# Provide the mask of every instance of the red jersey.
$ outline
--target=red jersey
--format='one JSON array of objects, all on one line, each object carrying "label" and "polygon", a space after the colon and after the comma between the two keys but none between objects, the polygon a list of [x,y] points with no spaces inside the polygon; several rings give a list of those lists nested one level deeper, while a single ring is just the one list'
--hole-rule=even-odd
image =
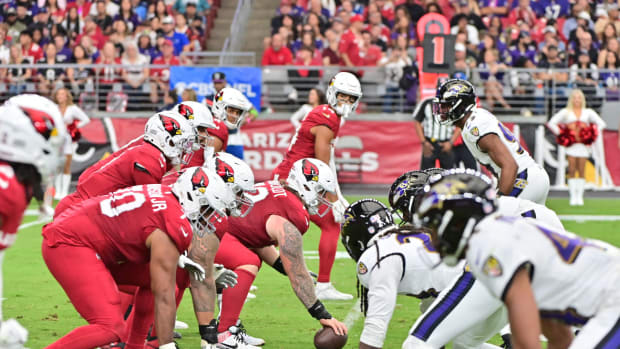
[{"label": "red jersey", "polygon": [[278,174],[280,179],[286,179],[291,168],[294,162],[303,158],[315,158],[315,136],[311,133],[311,129],[315,126],[323,125],[328,127],[334,132],[334,140],[338,135],[340,124],[340,118],[329,105],[320,105],[311,110],[303,120],[295,135],[283,160],[273,172],[274,175]]},{"label": "red jersey", "polygon": [[354,34],[352,30],[348,29],[342,36],[340,40],[339,47],[339,51],[342,53],[346,53],[351,61],[355,65],[364,65],[360,56],[360,48],[363,44],[363,41],[361,35],[359,37]]},{"label": "red jersey", "polygon": [[[213,119],[216,126],[215,128],[209,128],[208,131],[209,136],[215,137],[221,140],[222,144],[222,147],[220,151],[225,151],[226,149],[228,138],[228,130],[226,126],[222,121],[218,119]],[[191,157],[187,165],[183,165],[182,168],[194,167],[197,166],[201,167],[205,165],[205,152],[213,155],[213,151],[198,150],[192,153]]]},{"label": "red jersey", "polygon": [[267,219],[272,215],[278,215],[290,221],[303,235],[307,230],[309,226],[309,215],[299,198],[292,193],[286,190],[277,181],[261,182],[255,185],[256,193],[251,196],[254,202],[254,206],[246,217],[242,218],[234,217],[228,217],[228,233],[234,236],[248,248],[258,248],[276,244],[267,233],[266,228]]},{"label": "red jersey", "polygon": [[23,47],[22,50],[22,54],[23,58],[30,60],[32,64],[36,63],[42,59],[43,59],[44,55],[43,49],[37,44],[35,43],[31,43],[30,47]]},{"label": "red jersey", "polygon": [[0,161],[0,251],[10,247],[16,241],[16,234],[22,221],[24,213],[30,200],[29,196],[26,189],[23,184],[19,182],[15,176],[13,169],[10,165],[4,162]]},{"label": "red jersey", "polygon": [[[100,83],[109,84],[119,82],[122,76],[122,69],[114,67],[109,67],[107,66],[100,69],[99,70]],[[120,58],[114,58],[113,60],[109,60],[105,59],[101,56],[96,61],[97,64],[107,64],[112,65],[121,64]]]},{"label": "red jersey", "polygon": [[145,244],[147,237],[156,229],[160,229],[169,236],[180,254],[187,250],[192,239],[192,227],[186,218],[179,202],[172,193],[170,187],[159,184],[152,184],[122,189],[112,193],[85,200],[65,211],[52,222],[43,228],[44,243],[51,247],[59,245],[82,246],[92,248],[107,266],[113,266],[127,262],[138,264],[148,263],[150,259],[150,251]]},{"label": "red jersey", "polygon": [[[176,56],[172,56],[170,59],[166,60],[163,56],[159,56],[153,60],[152,65],[161,65],[176,66],[180,65],[180,61]],[[170,77],[170,68],[151,68],[151,76],[161,79],[163,81],[168,81]]]},{"label": "red jersey", "polygon": [[268,65],[287,65],[292,63],[293,59],[292,53],[288,47],[282,46],[277,52],[272,47],[268,47],[264,52],[262,59],[261,65],[265,66]]},{"label": "red jersey", "polygon": [[105,159],[98,162],[85,171],[79,178],[77,188],[77,192],[84,199],[99,195],[110,193],[120,189],[130,187],[136,185],[160,183],[164,174],[172,168],[161,151],[151,144],[140,139],[136,139],[127,146],[120,149]]}]

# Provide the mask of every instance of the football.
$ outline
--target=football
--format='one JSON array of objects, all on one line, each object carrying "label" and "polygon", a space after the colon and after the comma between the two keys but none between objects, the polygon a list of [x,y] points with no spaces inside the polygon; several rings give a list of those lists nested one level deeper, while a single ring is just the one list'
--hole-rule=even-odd
[{"label": "football", "polygon": [[317,332],[314,337],[314,344],[317,349],[339,349],[343,348],[347,341],[348,337],[346,334],[341,336],[335,334],[334,330],[330,327],[324,327]]}]

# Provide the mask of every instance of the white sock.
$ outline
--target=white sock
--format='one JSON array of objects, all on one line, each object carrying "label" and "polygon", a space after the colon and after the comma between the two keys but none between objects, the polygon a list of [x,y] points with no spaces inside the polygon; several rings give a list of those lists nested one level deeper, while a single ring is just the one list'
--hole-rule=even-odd
[{"label": "white sock", "polygon": [[569,189],[569,196],[571,204],[572,204],[577,201],[576,200],[578,196],[578,192],[577,190],[578,182],[577,184],[578,179],[574,178],[571,178],[567,180],[567,182]]},{"label": "white sock", "polygon": [[69,188],[71,183],[71,174],[64,174],[64,172],[61,176],[62,186],[62,190],[61,194],[63,198],[64,197],[68,195]]},{"label": "white sock", "polygon": [[511,334],[510,325],[507,325],[503,327],[500,331],[500,335],[503,336],[507,334]]},{"label": "white sock", "polygon": [[54,179],[54,198],[56,199],[60,198],[60,197],[62,193],[62,180],[61,175],[56,175]]}]

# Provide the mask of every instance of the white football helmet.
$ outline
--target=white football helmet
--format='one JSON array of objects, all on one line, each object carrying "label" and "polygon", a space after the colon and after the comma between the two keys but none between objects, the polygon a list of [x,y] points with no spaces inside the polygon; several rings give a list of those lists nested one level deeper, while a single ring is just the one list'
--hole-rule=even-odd
[{"label": "white football helmet", "polygon": [[245,195],[245,192],[254,191],[254,175],[249,165],[244,162],[233,155],[223,152],[217,152],[208,162],[207,167],[215,171],[224,181],[229,189],[236,199],[233,206],[229,207],[230,214],[235,217],[244,217],[249,213],[252,208],[254,203],[250,198]]},{"label": "white football helmet", "polygon": [[[326,192],[332,193],[336,193],[336,179],[332,171],[329,166],[320,160],[312,158],[305,158],[296,161],[293,165],[289,173],[287,180],[287,186],[296,191],[305,204],[308,211],[311,215],[318,215],[322,217],[327,214],[332,204],[324,198]],[[318,212],[322,204],[325,208],[325,211]]]},{"label": "white football helmet", "polygon": [[216,220],[218,216],[226,217],[226,209],[232,205],[235,199],[231,192],[227,188],[223,180],[212,170],[201,167],[190,167],[183,172],[172,186],[172,192],[177,196],[186,216],[190,222],[195,232],[202,236],[204,232],[213,233],[216,229],[212,222]]},{"label": "white football helmet", "polygon": [[[348,72],[339,72],[330,81],[326,91],[326,98],[329,105],[335,110],[337,114],[346,118],[355,111],[362,96],[361,86],[359,80],[352,74]],[[355,100],[351,103],[347,103],[345,102],[338,105],[337,95],[340,93],[353,97]]]},{"label": "white football helmet", "polygon": [[174,165],[180,164],[183,157],[193,151],[193,146],[196,136],[189,122],[182,116],[174,111],[166,111],[155,114],[146,122],[144,140],[152,144],[162,151],[162,152],[171,162]]},{"label": "white football helmet", "polygon": [[[251,109],[251,104],[241,92],[231,87],[225,87],[217,93],[214,97],[212,110],[214,115],[225,123],[228,129],[233,130],[238,128],[245,117],[246,113]],[[230,115],[228,108],[233,108],[239,110],[240,112],[238,116]],[[229,117],[234,120],[230,122]]]},{"label": "white football helmet", "polygon": [[206,147],[208,142],[208,133],[205,135],[201,135],[200,132],[209,132],[206,130],[201,130],[200,128],[206,129],[211,128],[215,128],[216,126],[213,120],[213,115],[207,106],[201,103],[194,101],[185,101],[173,106],[172,111],[178,112],[181,116],[185,117],[192,127],[197,137],[194,146],[194,150]]},{"label": "white football helmet", "polygon": [[0,158],[7,161],[33,165],[40,174],[43,183],[47,183],[51,176],[55,175],[64,163],[64,158],[62,154],[62,148],[67,136],[67,130],[57,105],[48,99],[37,95],[28,94],[14,97],[8,100],[0,109]]}]

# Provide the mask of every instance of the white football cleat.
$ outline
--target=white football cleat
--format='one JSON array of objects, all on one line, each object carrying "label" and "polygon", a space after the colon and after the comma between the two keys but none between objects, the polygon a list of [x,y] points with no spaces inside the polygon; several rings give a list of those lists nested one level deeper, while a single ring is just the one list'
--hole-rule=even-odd
[{"label": "white football cleat", "polygon": [[259,347],[250,344],[246,341],[244,337],[245,331],[236,326],[232,326],[226,331],[218,334],[218,340],[217,349],[259,349]]},{"label": "white football cleat", "polygon": [[190,326],[186,323],[175,319],[175,324],[174,329],[188,329],[189,327]]},{"label": "white football cleat", "polygon": [[258,346],[262,346],[265,344],[265,340],[261,338],[254,337],[248,334],[247,333],[240,319],[239,318],[236,324],[236,325],[241,331],[243,337],[246,342],[251,345]]},{"label": "white football cleat", "polygon": [[318,282],[315,288],[315,293],[318,299],[323,301],[324,300],[352,300],[353,296],[350,294],[343,293],[335,289],[335,287],[329,282],[326,283]]}]

